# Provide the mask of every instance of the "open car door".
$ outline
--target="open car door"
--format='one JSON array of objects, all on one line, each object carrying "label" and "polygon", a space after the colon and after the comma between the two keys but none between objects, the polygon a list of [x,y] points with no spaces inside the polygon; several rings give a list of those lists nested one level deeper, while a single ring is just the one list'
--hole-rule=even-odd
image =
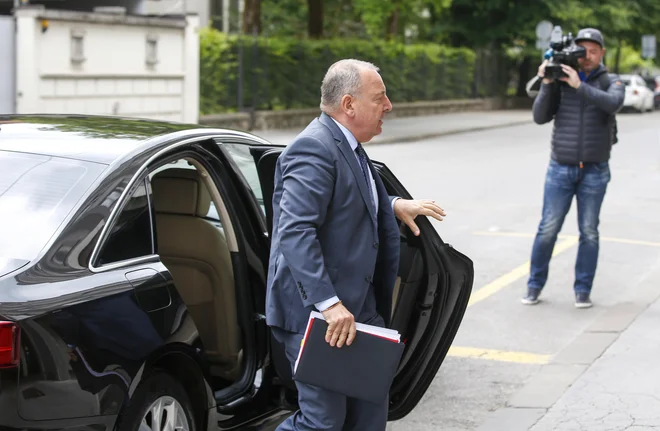
[{"label": "open car door", "polygon": [[[400,226],[401,256],[398,276],[394,292],[391,328],[399,331],[406,346],[390,391],[389,420],[396,420],[404,417],[413,410],[427,390],[448,352],[465,313],[473,284],[473,264],[471,260],[448,244],[444,243],[426,217],[419,217],[416,221],[420,229],[420,236],[415,236],[407,226],[398,220]],[[268,147],[251,147],[251,152],[257,167],[263,194],[269,236],[272,231],[272,201],[275,166],[282,148]],[[389,194],[407,199],[412,198],[402,185],[384,164],[373,162]],[[292,388],[290,366],[280,350],[274,346],[273,359],[280,377]]]}]

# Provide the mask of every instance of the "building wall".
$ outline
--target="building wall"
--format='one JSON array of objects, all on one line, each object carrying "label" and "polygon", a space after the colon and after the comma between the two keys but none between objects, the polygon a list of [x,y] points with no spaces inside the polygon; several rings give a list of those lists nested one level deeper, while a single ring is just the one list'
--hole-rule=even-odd
[{"label": "building wall", "polygon": [[[17,104],[17,113],[64,113],[114,115],[191,122],[198,122],[199,88],[199,68],[198,20],[196,16],[165,19],[27,8],[16,11],[17,23]],[[148,52],[156,53],[149,62]]]},{"label": "building wall", "polygon": [[15,71],[14,67],[16,55],[15,54],[15,29],[13,16],[0,16],[0,78],[0,114],[12,114],[15,110]]}]

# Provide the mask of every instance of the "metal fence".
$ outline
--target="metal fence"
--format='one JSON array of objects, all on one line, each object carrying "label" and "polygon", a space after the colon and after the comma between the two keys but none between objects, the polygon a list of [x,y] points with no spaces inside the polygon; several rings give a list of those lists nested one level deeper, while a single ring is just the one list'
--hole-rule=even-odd
[{"label": "metal fence", "polygon": [[392,53],[380,45],[359,47],[353,51],[327,44],[321,48],[311,48],[303,43],[273,46],[266,40],[245,38],[227,46],[222,51],[214,51],[213,61],[202,60],[201,81],[201,114],[228,112],[253,112],[257,110],[273,110],[317,107],[320,100],[320,84],[327,69],[334,61],[349,57],[370,61],[379,66],[390,98],[395,103],[406,102],[491,97],[506,94],[508,88],[510,64],[503,55],[485,51],[469,55],[453,52],[446,56],[441,55],[433,59],[423,53],[399,52]]}]

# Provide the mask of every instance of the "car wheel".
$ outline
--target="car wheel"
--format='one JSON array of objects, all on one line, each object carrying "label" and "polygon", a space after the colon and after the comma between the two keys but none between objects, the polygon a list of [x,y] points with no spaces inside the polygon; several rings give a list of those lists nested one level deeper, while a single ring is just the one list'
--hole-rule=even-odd
[{"label": "car wheel", "polygon": [[157,372],[145,379],[138,387],[119,420],[118,431],[196,431],[196,425],[193,410],[187,394],[183,387],[178,381],[168,374],[163,372]]}]

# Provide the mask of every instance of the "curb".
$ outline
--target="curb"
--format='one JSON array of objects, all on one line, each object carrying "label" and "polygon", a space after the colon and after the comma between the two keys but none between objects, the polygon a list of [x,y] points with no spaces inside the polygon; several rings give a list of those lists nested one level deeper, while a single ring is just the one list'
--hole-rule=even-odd
[{"label": "curb", "polygon": [[520,120],[485,126],[478,126],[466,128],[447,130],[422,134],[387,137],[376,137],[371,141],[363,145],[366,146],[372,145],[393,144],[412,142],[440,137],[474,132],[525,125],[534,123],[532,119],[528,120]]}]

